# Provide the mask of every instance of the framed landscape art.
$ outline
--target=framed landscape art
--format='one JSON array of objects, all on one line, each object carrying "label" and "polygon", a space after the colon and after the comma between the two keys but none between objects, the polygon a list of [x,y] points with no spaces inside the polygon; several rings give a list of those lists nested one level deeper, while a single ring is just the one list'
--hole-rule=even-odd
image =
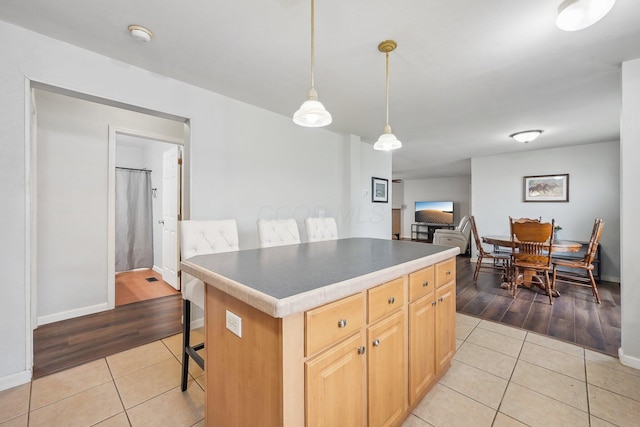
[{"label": "framed landscape art", "polygon": [[569,202],[569,174],[559,174],[555,175],[524,176],[524,202]]}]

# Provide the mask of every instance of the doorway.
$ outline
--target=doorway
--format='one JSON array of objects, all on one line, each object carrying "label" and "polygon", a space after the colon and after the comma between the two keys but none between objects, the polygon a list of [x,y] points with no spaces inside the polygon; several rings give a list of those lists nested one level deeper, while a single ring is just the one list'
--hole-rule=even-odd
[{"label": "doorway", "polygon": [[150,134],[145,132],[112,128],[110,139],[115,139],[115,171],[113,195],[114,208],[115,258],[115,307],[179,293],[179,284],[177,276],[179,258],[176,228],[181,206],[182,181],[181,164],[182,141]]},{"label": "doorway", "polygon": [[[188,120],[149,111],[139,112],[136,108],[32,82],[33,99],[32,166],[32,180],[31,271],[32,327],[113,309],[115,305],[114,230],[112,190],[117,151],[115,145],[116,132],[181,145],[188,139]],[[155,169],[162,170],[162,160]]]}]

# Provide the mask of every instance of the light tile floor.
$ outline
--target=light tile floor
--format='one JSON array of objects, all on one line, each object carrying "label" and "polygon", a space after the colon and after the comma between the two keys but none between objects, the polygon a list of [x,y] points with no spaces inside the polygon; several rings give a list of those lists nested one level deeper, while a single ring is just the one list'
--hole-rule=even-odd
[{"label": "light tile floor", "polygon": [[[640,426],[640,371],[620,365],[618,359],[540,335],[457,313],[457,353],[448,372],[415,409],[402,427],[452,426],[497,427],[526,426]],[[102,427],[149,426],[159,427],[204,426],[204,378],[200,369],[193,363],[190,373],[194,376],[185,394],[180,391],[180,357],[181,335],[172,337],[36,380],[31,383],[0,392],[0,427],[51,426],[98,426]],[[195,331],[194,339],[201,339],[201,332]]]}]

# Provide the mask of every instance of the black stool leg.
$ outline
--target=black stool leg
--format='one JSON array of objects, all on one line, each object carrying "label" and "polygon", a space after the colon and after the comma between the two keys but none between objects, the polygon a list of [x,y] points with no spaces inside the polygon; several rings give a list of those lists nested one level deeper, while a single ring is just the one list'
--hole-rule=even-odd
[{"label": "black stool leg", "polygon": [[183,299],[183,334],[182,357],[182,369],[181,390],[186,392],[188,379],[189,361],[189,354],[187,349],[190,345],[190,340],[191,304],[189,300]]}]

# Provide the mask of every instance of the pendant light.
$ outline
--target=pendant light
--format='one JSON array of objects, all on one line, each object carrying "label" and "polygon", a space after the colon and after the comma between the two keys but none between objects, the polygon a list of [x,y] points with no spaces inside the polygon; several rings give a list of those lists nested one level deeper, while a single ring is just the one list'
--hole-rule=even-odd
[{"label": "pendant light", "polygon": [[382,42],[378,46],[378,50],[386,54],[386,124],[384,128],[383,133],[376,142],[373,147],[373,149],[387,151],[394,150],[402,147],[402,144],[392,132],[389,122],[389,52],[392,52],[397,46],[396,42],[392,40],[387,40]]},{"label": "pendant light", "polygon": [[309,91],[307,100],[301,105],[300,109],[295,112],[293,118],[294,123],[306,127],[320,127],[328,125],[332,122],[332,116],[318,100],[318,95],[314,83],[314,49],[315,45],[314,40],[314,0],[311,0],[311,88]]},{"label": "pendant light", "polygon": [[556,22],[557,27],[565,31],[576,31],[581,30],[590,26],[601,20],[604,16],[608,14],[615,4],[615,0],[564,0],[560,5],[558,9],[558,14]]}]

